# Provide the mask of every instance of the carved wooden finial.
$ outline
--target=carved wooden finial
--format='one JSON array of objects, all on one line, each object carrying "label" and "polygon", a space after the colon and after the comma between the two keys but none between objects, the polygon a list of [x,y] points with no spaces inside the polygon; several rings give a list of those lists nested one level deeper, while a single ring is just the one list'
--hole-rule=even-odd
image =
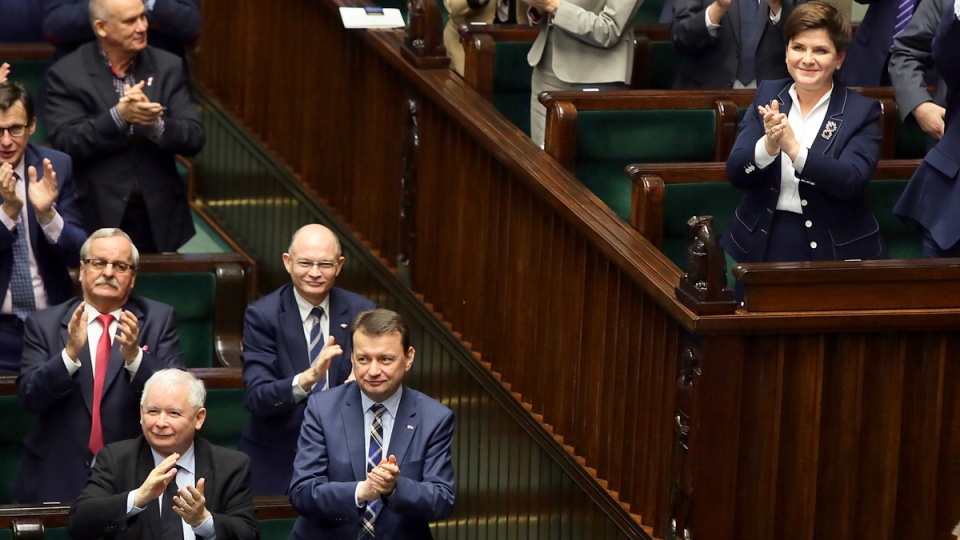
[{"label": "carved wooden finial", "polygon": [[725,287],[727,279],[725,257],[712,228],[712,216],[694,216],[688,220],[689,230],[685,273],[675,291],[677,298],[687,307],[696,313],[704,315],[733,313],[737,307],[732,290]]}]

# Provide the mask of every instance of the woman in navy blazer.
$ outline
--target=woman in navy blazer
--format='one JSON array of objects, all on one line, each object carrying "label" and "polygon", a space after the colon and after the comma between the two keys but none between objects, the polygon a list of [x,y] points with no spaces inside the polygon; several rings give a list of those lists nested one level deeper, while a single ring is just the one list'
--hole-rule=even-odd
[{"label": "woman in navy blazer", "polygon": [[868,204],[865,191],[877,164],[881,142],[879,125],[880,104],[834,82],[834,73],[841,65],[851,37],[850,23],[832,6],[824,2],[811,2],[798,7],[789,17],[783,30],[787,41],[786,63],[792,79],[760,82],[753,105],[741,123],[735,144],[725,167],[730,183],[746,191],[731,223],[720,243],[737,262],[840,260],[885,258],[886,254],[878,224]]}]

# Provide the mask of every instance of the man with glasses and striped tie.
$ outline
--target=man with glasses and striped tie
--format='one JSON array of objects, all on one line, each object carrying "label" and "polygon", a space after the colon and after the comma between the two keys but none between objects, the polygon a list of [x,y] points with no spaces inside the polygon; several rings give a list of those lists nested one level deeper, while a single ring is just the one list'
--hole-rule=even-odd
[{"label": "man with glasses and striped tie", "polygon": [[77,267],[80,247],[86,235],[82,228],[82,217],[76,204],[70,157],[64,153],[27,143],[37,126],[32,97],[21,84],[3,81],[0,85],[0,212],[0,332],[0,374],[19,374],[23,341],[23,322],[29,313],[65,301],[71,296],[72,284],[67,267]]},{"label": "man with glasses and striped tie", "polygon": [[353,325],[353,372],[355,380],[326,392],[312,394],[307,405],[294,465],[294,472],[290,487],[290,501],[300,515],[290,536],[291,540],[374,538],[397,540],[432,538],[428,523],[444,519],[452,513],[455,501],[455,482],[451,451],[454,423],[453,411],[433,399],[403,384],[404,375],[412,368],[415,354],[408,328],[399,314],[384,308],[360,313]]},{"label": "man with glasses and striped tie", "polygon": [[308,395],[343,384],[350,374],[350,325],[358,314],[375,306],[369,299],[334,286],[345,262],[339,241],[331,230],[319,224],[310,224],[299,229],[293,236],[287,253],[283,253],[283,263],[292,281],[247,307],[245,315],[242,356],[246,406],[251,415],[237,448],[252,457],[251,490],[254,495],[284,495],[289,485],[297,441]]},{"label": "man with glasses and striped tie", "polygon": [[80,248],[80,283],[83,295],[29,315],[25,325],[22,372],[16,383],[21,405],[27,413],[39,416],[36,426],[23,441],[24,451],[13,489],[14,498],[20,503],[61,502],[73,501],[84,487],[99,451],[105,444],[132,438],[140,434],[139,399],[145,383],[155,371],[182,364],[175,313],[171,306],[131,294],[136,279],[139,251],[121,229],[107,228],[95,231]]}]

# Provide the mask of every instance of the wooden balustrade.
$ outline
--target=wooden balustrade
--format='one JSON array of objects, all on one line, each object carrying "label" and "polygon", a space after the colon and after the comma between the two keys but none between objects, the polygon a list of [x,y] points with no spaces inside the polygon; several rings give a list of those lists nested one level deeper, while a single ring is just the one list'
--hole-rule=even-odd
[{"label": "wooden balustrade", "polygon": [[[960,310],[956,305],[900,310],[898,302],[911,296],[911,286],[860,309],[754,312],[741,309],[722,315],[696,315],[674,297],[683,272],[596,199],[559,164],[526,139],[463,80],[443,69],[417,69],[401,56],[404,31],[345,31],[330,0],[284,0],[265,10],[253,1],[207,0],[203,5],[206,25],[197,57],[197,79],[303,182],[304,186],[409,282],[531,409],[638,519],[665,538],[672,527],[697,539],[922,538],[945,538],[960,513],[960,463],[950,457],[960,452],[960,397],[950,390],[960,382]],[[256,258],[277,258],[288,224],[283,200],[260,197],[256,178],[230,184],[230,165],[216,155],[227,150],[211,139],[210,156],[198,158],[198,193],[231,227],[268,228]],[[475,429],[486,421],[480,413],[460,417],[460,429]],[[930,268],[949,268],[955,263],[941,260]],[[517,470],[505,468],[501,478],[512,479]]]}]

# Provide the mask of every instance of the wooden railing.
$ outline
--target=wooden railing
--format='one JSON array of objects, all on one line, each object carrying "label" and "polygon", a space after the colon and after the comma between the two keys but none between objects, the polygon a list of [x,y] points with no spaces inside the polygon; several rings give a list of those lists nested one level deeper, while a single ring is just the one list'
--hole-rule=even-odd
[{"label": "wooden railing", "polygon": [[[206,24],[197,64],[197,80],[301,181],[308,195],[325,206],[443,316],[491,371],[598,477],[605,488],[658,536],[689,533],[695,539],[924,538],[945,538],[960,513],[960,463],[950,458],[960,450],[960,397],[950,390],[960,382],[960,311],[957,307],[829,309],[760,313],[731,309],[727,314],[698,315],[675,298],[682,271],[598,201],[559,164],[539,150],[462,80],[443,69],[417,69],[402,58],[403,31],[344,31],[331,0],[285,0],[265,11],[254,1],[207,0],[203,6]],[[245,227],[260,246],[256,258],[276,258],[292,229],[291,208],[310,204],[291,187],[293,205],[285,206],[257,188],[266,178],[235,181],[230,169],[244,164],[228,159],[211,134],[211,145],[198,159],[199,193],[234,232]],[[484,415],[460,414],[460,429],[484,429]],[[509,451],[495,457],[505,479],[516,479]],[[958,284],[944,281],[945,297]],[[911,295],[909,286],[887,294]],[[948,269],[953,261],[928,263]]]}]

